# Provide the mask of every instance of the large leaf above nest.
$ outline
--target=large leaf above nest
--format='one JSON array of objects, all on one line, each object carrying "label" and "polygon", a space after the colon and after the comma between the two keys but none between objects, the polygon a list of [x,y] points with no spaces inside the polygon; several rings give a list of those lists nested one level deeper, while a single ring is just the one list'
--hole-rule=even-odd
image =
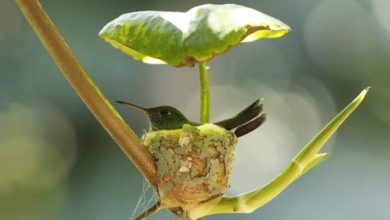
[{"label": "large leaf above nest", "polygon": [[290,27],[278,20],[253,9],[234,4],[216,5],[207,4],[195,7],[186,12],[143,11],[130,13],[122,15],[109,23],[100,31],[99,35],[105,40],[114,46],[135,59],[140,60],[146,63],[157,64],[168,64],[174,66],[191,66],[197,63],[208,61],[217,55],[223,53],[230,48],[242,42],[248,42],[263,38],[275,38],[283,36],[290,31]]}]

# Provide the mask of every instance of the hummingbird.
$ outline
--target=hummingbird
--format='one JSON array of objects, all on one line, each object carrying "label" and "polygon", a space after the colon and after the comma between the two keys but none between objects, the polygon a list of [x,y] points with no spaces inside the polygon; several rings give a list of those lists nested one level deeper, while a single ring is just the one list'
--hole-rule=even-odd
[{"label": "hummingbird", "polygon": [[[126,105],[138,110],[144,113],[147,117],[149,121],[151,131],[180,129],[184,124],[188,124],[194,126],[198,126],[202,124],[195,122],[189,121],[179,110],[171,106],[161,106],[149,108],[142,107],[129,102],[123,101],[115,101],[118,103]],[[232,132],[238,137],[240,137],[254,130],[264,123],[267,115],[263,111],[263,99],[258,99],[236,115],[228,119],[213,123],[214,124]]]}]

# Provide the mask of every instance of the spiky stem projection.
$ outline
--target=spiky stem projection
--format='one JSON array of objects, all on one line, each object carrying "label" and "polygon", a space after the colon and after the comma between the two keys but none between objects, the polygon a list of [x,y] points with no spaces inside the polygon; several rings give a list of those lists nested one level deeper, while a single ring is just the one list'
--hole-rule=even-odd
[{"label": "spiky stem projection", "polygon": [[189,216],[194,219],[209,215],[227,213],[250,213],[256,210],[270,201],[278,195],[293,182],[328,157],[329,153],[318,153],[321,149],[330,138],[349,116],[361,103],[364,99],[369,89],[370,88],[366,88],[347,106],[326,125],[312,140],[307,143],[291,162],[287,168],[278,176],[265,185],[256,190],[232,197],[217,197],[202,204],[190,211]]}]

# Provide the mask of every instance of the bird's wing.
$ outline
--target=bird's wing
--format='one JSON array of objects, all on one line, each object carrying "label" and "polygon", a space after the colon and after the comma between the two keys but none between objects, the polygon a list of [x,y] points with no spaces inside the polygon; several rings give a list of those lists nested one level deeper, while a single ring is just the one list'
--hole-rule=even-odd
[{"label": "bird's wing", "polygon": [[215,124],[224,128],[228,130],[230,130],[246,124],[252,120],[256,118],[262,113],[263,109],[263,101],[262,99],[258,99],[249,106],[243,110],[235,116],[229,119],[214,123]]},{"label": "bird's wing", "polygon": [[256,129],[262,125],[265,122],[266,118],[266,114],[264,113],[261,114],[256,118],[249,122],[234,129],[234,134],[235,132],[236,137],[240,137]]}]

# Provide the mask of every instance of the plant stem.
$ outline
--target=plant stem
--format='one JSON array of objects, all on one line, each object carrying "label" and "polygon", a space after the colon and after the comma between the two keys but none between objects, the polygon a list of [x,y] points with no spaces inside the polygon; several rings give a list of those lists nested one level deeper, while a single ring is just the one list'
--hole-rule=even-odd
[{"label": "plant stem", "polygon": [[133,162],[149,182],[156,187],[156,169],[152,158],[131,128],[125,122],[92,80],[74,55],[42,7],[38,0],[16,0],[16,2],[27,19],[57,65],[73,88],[96,118],[105,129],[124,152]]},{"label": "plant stem", "polygon": [[161,207],[161,201],[158,201],[157,203],[150,208],[134,219],[135,220],[143,220],[150,215],[158,211]]},{"label": "plant stem", "polygon": [[201,102],[201,108],[200,119],[201,123],[208,123],[209,121],[210,98],[209,85],[208,72],[207,68],[208,68],[206,63],[199,63],[200,84]]},{"label": "plant stem", "polygon": [[[216,214],[227,213],[249,213],[254,211],[269,202],[285,189],[289,185],[328,157],[330,153],[319,153],[320,150],[336,131],[350,115],[363,101],[367,93],[369,88],[366,88],[346,107],[337,115],[307,144],[303,148],[292,161],[288,167],[278,176],[265,185],[265,186],[251,192],[249,192],[233,197],[224,197],[220,199],[216,198],[218,203],[212,200],[209,201],[202,204],[206,208],[195,210],[191,213],[190,217],[199,217]],[[205,209],[208,213],[202,213]],[[210,208],[206,210],[208,204]]]}]

